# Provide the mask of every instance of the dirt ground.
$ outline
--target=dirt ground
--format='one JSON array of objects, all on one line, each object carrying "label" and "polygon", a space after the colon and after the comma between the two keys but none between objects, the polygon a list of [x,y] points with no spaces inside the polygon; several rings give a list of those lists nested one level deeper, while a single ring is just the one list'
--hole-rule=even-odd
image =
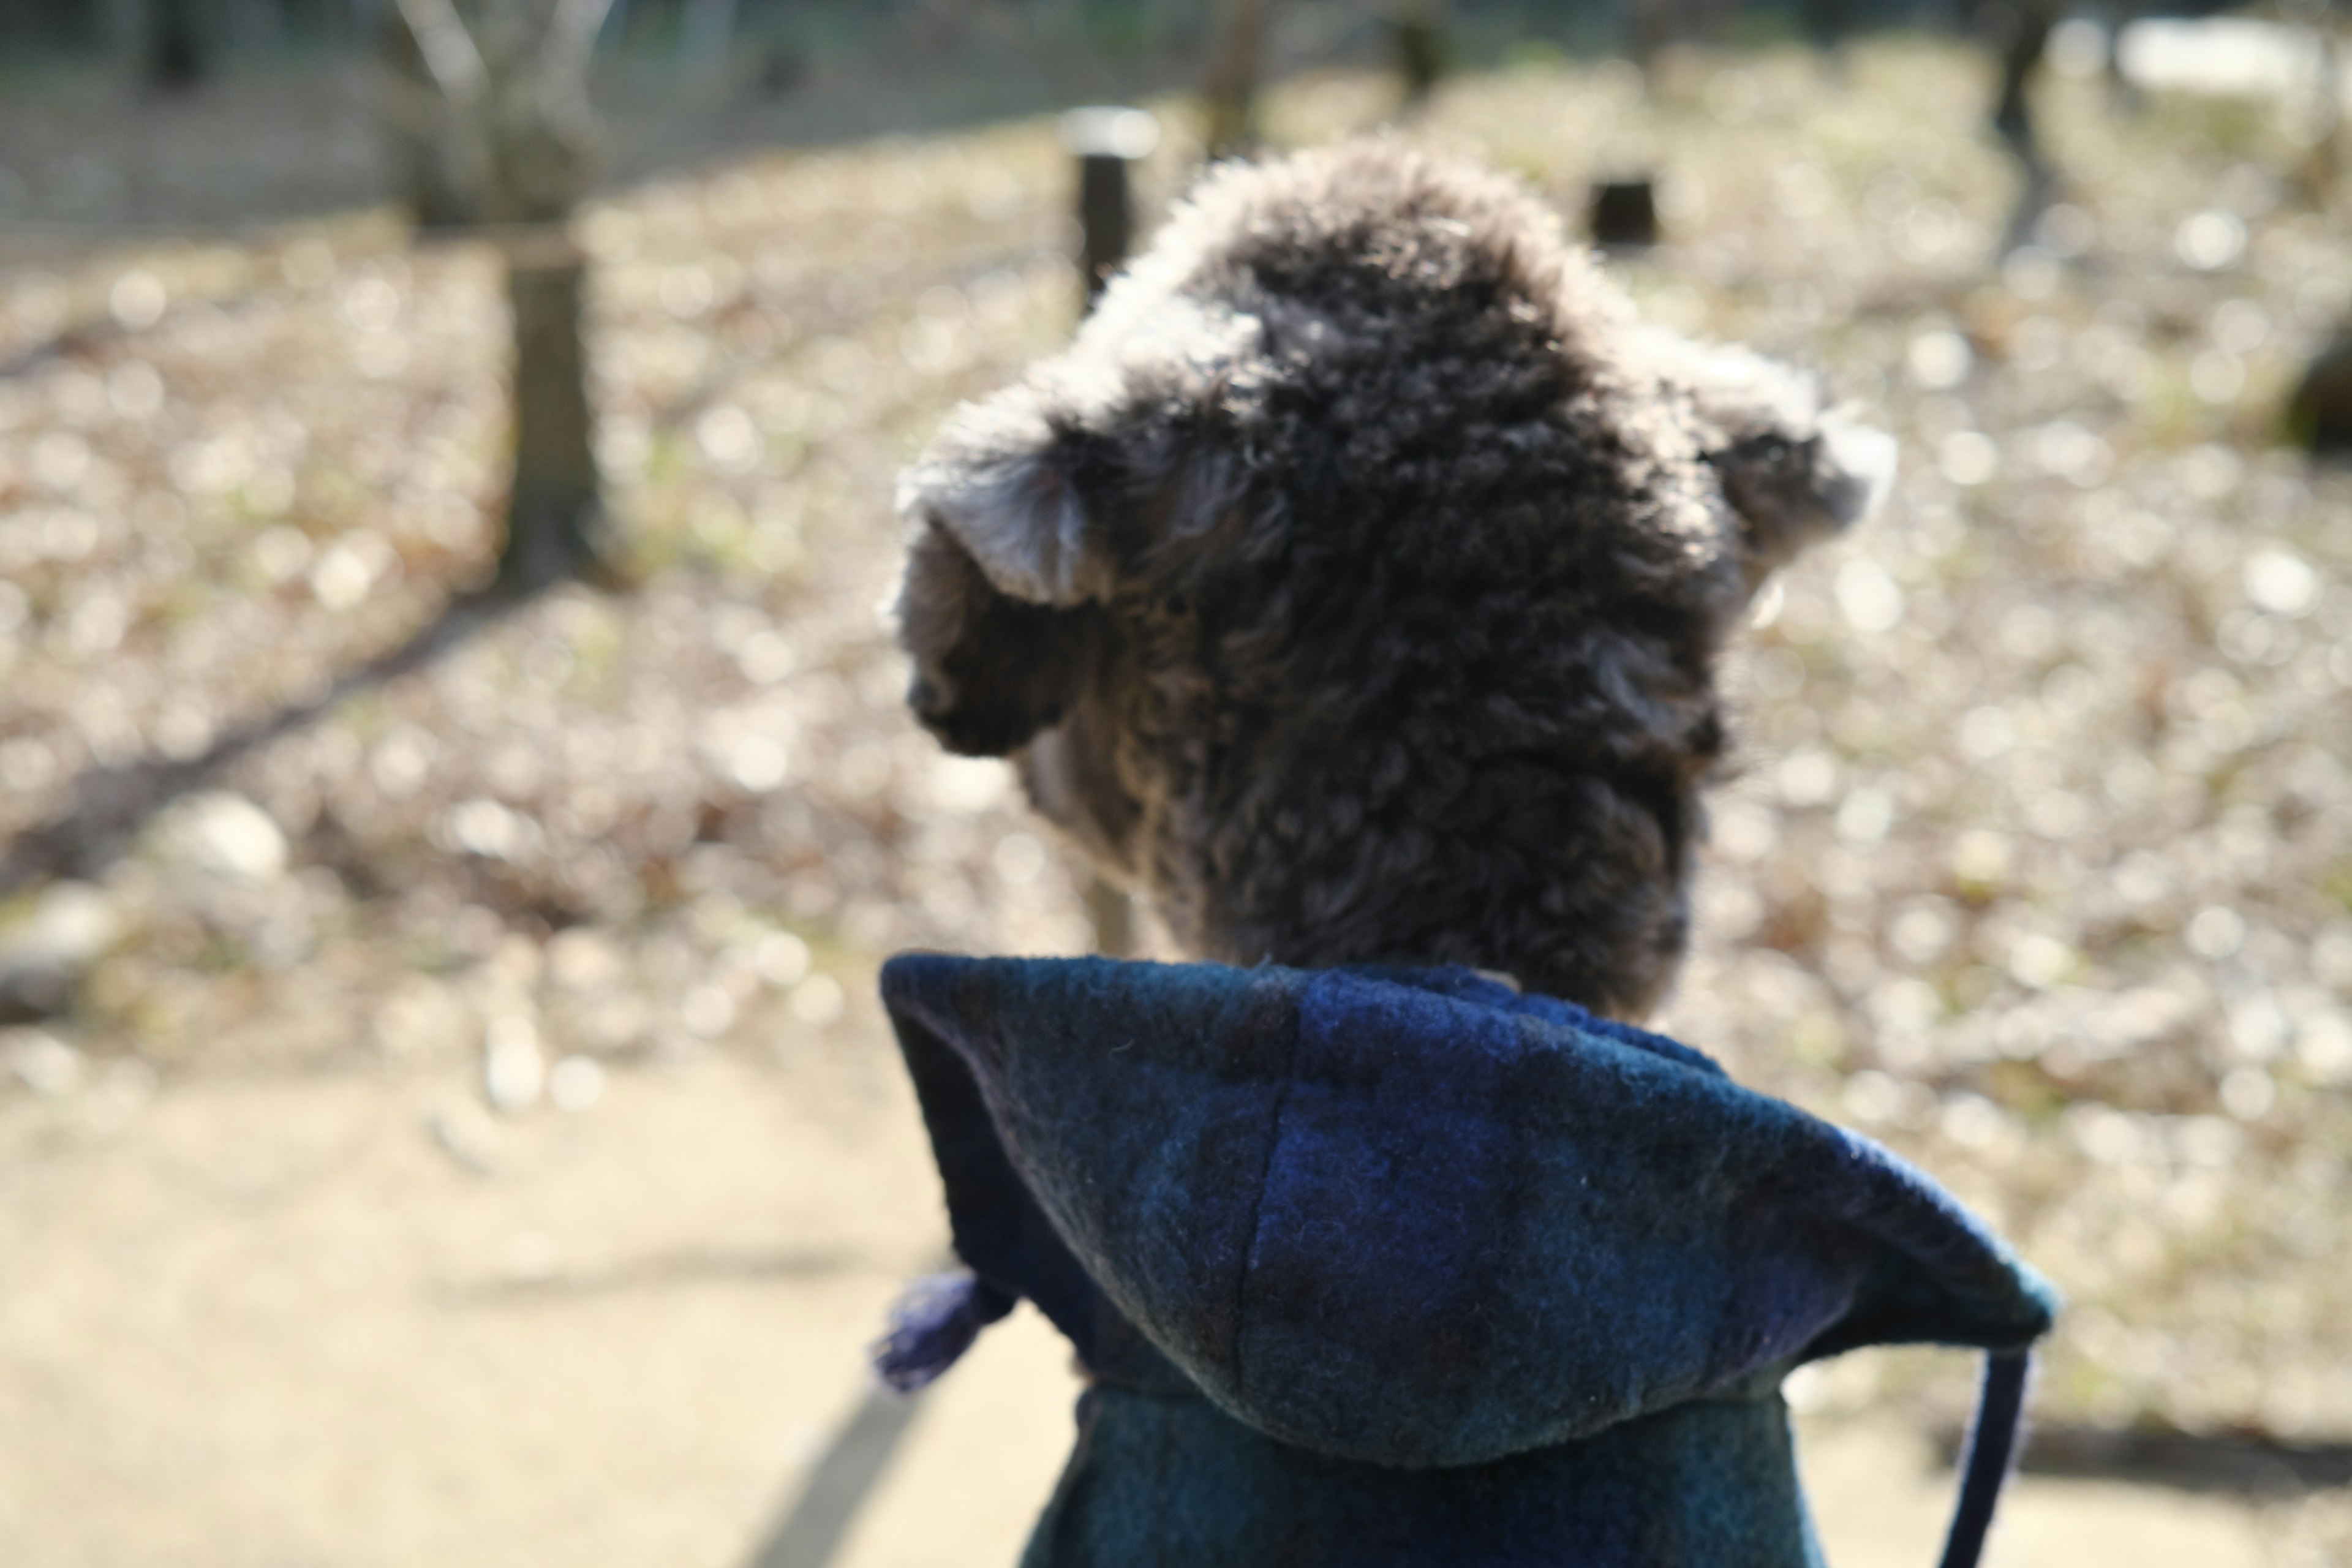
[{"label": "dirt ground", "polygon": [[[1075,310],[1067,163],[1047,121],[980,122],[957,132],[662,157],[584,211],[603,463],[634,585],[553,594],[249,755],[139,831],[1,890],[0,1065],[0,1568],[755,1563],[863,1394],[858,1352],[943,1232],[910,1105],[869,999],[874,963],[896,947],[1067,952],[1086,940],[1069,868],[990,763],[946,762],[902,711],[903,669],[875,613],[896,568],[891,477],[952,407],[1064,342]],[[2279,447],[2277,406],[2352,302],[2352,226],[2293,187],[2277,117],[2240,103],[2114,111],[2087,80],[2050,89],[2065,197],[2020,258],[1992,259],[2011,194],[1971,58],[1896,39],[1830,67],[1798,51],[1678,62],[1658,95],[1617,66],[1543,60],[1447,84],[1417,131],[1521,173],[1574,221],[1593,178],[1657,168],[1668,244],[1611,267],[1653,320],[1811,362],[1899,437],[1905,475],[1885,518],[1790,572],[1726,662],[1742,754],[1714,814],[1692,960],[1663,1024],[1751,1083],[1877,1136],[1956,1186],[2069,1292],[2039,1402],[2063,1420],[2340,1441],[2352,1414],[2352,481]],[[0,837],[37,846],[124,776],[180,762],[401,643],[489,565],[506,440],[496,258],[335,204],[370,153],[327,81],[142,118],[154,179],[88,157],[104,104],[28,139],[45,104],[0,90],[0,133],[40,224],[0,257]],[[1049,1333],[1019,1315],[924,1402],[844,1549],[857,1566],[1009,1563],[1066,1444],[1071,1382]],[[1832,1560],[1850,1568],[1929,1562],[1950,1487],[1920,1436],[1966,1399],[1965,1358],[1853,1357],[1807,1386],[1805,1449]],[[2024,1479],[1994,1542],[1995,1564],[2344,1568],[2352,1496],[2269,1505]],[[1339,71],[1289,83],[1265,104],[1271,139],[1308,143],[1387,120],[1393,84]],[[283,228],[156,235],[230,190],[257,179]],[[1141,182],[1146,226],[1194,160],[1176,113]],[[218,155],[233,136],[268,137],[284,164]]]},{"label": "dirt ground", "polygon": [[[821,1055],[789,1063],[723,1055],[616,1077],[587,1109],[491,1120],[465,1078],[356,1073],[180,1084],[143,1096],[101,1081],[68,1097],[0,1101],[0,1252],[14,1287],[0,1292],[0,1536],[10,1568],[502,1568],[559,1562],[573,1568],[749,1568],[866,1388],[860,1353],[900,1282],[932,1261],[943,1230],[910,1100],[869,1019]],[[990,1334],[925,1401],[835,1559],[842,1568],[941,1568],[1011,1563],[1066,1449],[1075,1383],[1058,1337],[1026,1308]],[[2248,1506],[2106,1485],[2018,1481],[1989,1561],[1996,1568],[2257,1568],[2267,1562],[2259,1516]],[[1952,1484],[1912,1428],[1886,1419],[1808,1423],[1803,1455],[1832,1560],[1843,1568],[1913,1568],[1931,1561]]]}]

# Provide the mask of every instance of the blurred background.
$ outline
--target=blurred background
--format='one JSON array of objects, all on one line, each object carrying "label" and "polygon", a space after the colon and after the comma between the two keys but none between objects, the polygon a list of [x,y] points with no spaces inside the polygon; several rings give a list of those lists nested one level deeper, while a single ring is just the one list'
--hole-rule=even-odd
[{"label": "blurred background", "polygon": [[[945,1243],[934,1178],[871,984],[891,950],[1153,951],[1021,807],[1002,764],[949,760],[908,721],[882,610],[897,569],[891,481],[948,411],[1066,340],[1095,268],[1148,233],[1212,148],[1304,145],[1387,124],[1516,170],[1588,234],[1653,320],[1812,363],[1901,438],[1905,472],[1882,519],[1787,574],[1730,658],[1741,763],[1719,798],[1694,956],[1660,1025],[1759,1086],[1892,1143],[1988,1214],[2072,1299],[2037,1393],[2042,1427],[1993,1543],[1995,1564],[2352,1563],[2352,482],[2325,455],[2352,435],[2352,226],[2333,14],[2291,8],[2216,16],[1932,0],[0,0],[0,1559],[14,1568],[679,1563],[761,1568],[1010,1563],[1067,1448],[1073,1382],[1055,1339],[1025,1308],[918,1403],[869,1395],[859,1349]],[[1803,1373],[1790,1387],[1831,1559],[1853,1568],[1929,1561],[1974,1372],[1964,1356],[1874,1352]],[[1150,119],[1059,119],[1108,102]]]}]

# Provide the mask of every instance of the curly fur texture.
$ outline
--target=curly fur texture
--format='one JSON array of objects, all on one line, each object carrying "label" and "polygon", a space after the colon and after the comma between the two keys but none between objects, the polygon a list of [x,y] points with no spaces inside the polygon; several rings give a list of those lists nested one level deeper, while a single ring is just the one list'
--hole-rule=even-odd
[{"label": "curly fur texture", "polygon": [[1818,383],[1742,352],[1701,348],[1643,327],[1535,198],[1508,180],[1383,140],[1212,172],[1059,357],[959,415],[902,482],[901,510],[915,530],[898,613],[917,714],[954,751],[1017,756],[1031,798],[1119,879],[1141,887],[1195,953],[1235,962],[1455,963],[1512,973],[1530,988],[1629,1016],[1655,1002],[1686,942],[1688,871],[1703,821],[1697,792],[1726,747],[1712,662],[1749,595],[1772,566],[1869,510],[1891,466],[1892,442],[1827,414]]}]

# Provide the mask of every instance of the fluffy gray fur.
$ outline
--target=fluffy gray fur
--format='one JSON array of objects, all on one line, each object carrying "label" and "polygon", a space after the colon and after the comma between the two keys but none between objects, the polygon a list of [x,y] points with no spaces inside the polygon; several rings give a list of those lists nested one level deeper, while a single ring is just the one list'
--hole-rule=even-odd
[{"label": "fluffy gray fur", "polygon": [[1702,348],[1643,326],[1538,202],[1510,180],[1379,140],[1211,173],[1059,356],[957,416],[903,482],[899,506],[915,531],[898,612],[916,713],[952,751],[1016,757],[1031,799],[1118,879],[1143,889],[1193,952],[1234,962],[1465,963],[1621,1016],[1651,1007],[1685,948],[1700,788],[1726,749],[1712,663],[1761,578],[1805,543],[1854,521],[1884,489],[1893,443],[1838,420],[1815,380],[1740,351]]}]

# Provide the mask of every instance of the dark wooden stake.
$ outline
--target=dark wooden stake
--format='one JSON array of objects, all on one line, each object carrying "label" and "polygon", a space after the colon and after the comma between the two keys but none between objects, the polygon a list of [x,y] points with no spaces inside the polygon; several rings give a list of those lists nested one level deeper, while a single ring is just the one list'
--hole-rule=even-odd
[{"label": "dark wooden stake", "polygon": [[1205,144],[1212,160],[1244,153],[1254,142],[1255,100],[1263,71],[1267,0],[1221,0],[1213,27],[1210,56],[1202,87],[1207,113]]},{"label": "dark wooden stake", "polygon": [[1110,274],[1122,265],[1130,247],[1132,230],[1132,208],[1127,160],[1114,154],[1096,153],[1080,156],[1078,209],[1081,230],[1080,268],[1089,302],[1101,292]]},{"label": "dark wooden stake", "polygon": [[1088,108],[1070,111],[1062,121],[1063,142],[1078,163],[1076,215],[1082,230],[1078,262],[1089,309],[1112,274],[1125,262],[1134,238],[1130,164],[1150,153],[1158,142],[1157,124],[1145,110],[1119,108]]},{"label": "dark wooden stake", "polygon": [[1595,244],[1611,248],[1638,248],[1655,245],[1661,238],[1654,180],[1641,178],[1603,181],[1594,185],[1590,215],[1591,234]]},{"label": "dark wooden stake", "polygon": [[[1062,140],[1078,164],[1077,213],[1081,229],[1079,268],[1086,285],[1086,308],[1089,310],[1130,251],[1135,233],[1129,166],[1150,153],[1159,139],[1157,124],[1145,111],[1121,108],[1089,108],[1071,111],[1062,120]],[[1096,952],[1112,957],[1130,956],[1136,946],[1133,896],[1089,868],[1082,871],[1083,899],[1093,931]]]}]

